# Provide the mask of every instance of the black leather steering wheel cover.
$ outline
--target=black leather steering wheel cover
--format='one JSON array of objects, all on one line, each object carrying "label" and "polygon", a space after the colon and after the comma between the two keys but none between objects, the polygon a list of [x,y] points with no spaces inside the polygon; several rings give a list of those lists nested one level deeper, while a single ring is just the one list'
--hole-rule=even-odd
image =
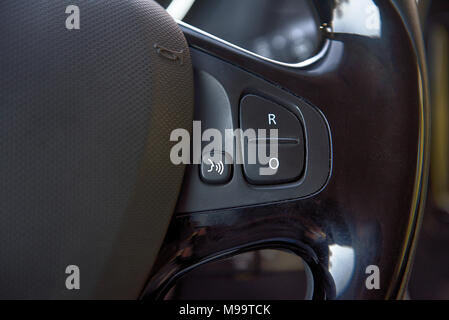
[{"label": "black leather steering wheel cover", "polygon": [[[156,2],[143,0],[123,1],[119,0],[33,1],[3,1],[0,6],[1,69],[0,98],[0,298],[68,298],[73,299],[138,298],[160,246],[176,203],[185,168],[170,163],[170,133],[174,128],[190,128],[193,114],[193,76],[187,44],[181,31],[173,19]],[[81,17],[80,31],[65,29],[66,9],[68,5],[79,5]],[[80,290],[67,290],[65,268],[72,264],[80,267]],[[158,55],[155,44],[176,52],[183,58],[171,60]]]}]

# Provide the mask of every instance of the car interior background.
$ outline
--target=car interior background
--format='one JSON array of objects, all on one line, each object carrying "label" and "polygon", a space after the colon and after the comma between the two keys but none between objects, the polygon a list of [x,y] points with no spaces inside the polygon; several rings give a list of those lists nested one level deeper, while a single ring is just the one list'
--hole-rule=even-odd
[{"label": "car interior background", "polygon": [[158,301],[253,300],[449,300],[449,0],[21,0],[0,0],[0,299],[124,299]]}]

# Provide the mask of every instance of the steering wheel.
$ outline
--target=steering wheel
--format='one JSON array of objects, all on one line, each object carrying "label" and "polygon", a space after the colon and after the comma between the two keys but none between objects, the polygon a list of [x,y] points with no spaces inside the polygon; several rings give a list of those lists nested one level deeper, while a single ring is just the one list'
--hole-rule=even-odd
[{"label": "steering wheel", "polygon": [[[300,63],[283,63],[257,55],[173,18],[153,0],[110,0],[36,1],[14,0],[1,3],[0,211],[0,298],[79,299],[163,299],[178,279],[198,266],[243,252],[264,248],[284,249],[299,255],[309,267],[314,299],[397,299],[404,295],[426,195],[429,141],[429,115],[423,45],[415,1],[370,1],[374,20],[361,23],[354,16],[356,2],[350,1],[335,14],[327,16],[320,30],[324,39],[317,55]],[[259,147],[268,141],[238,139],[233,152],[222,152],[230,161],[194,161],[203,158],[201,132],[209,128],[221,133],[240,128],[278,129],[278,154],[267,163],[276,173],[260,175],[263,165],[234,162],[252,142]],[[182,133],[188,133],[188,151],[177,164],[173,157]],[[378,273],[378,282],[373,288],[366,284],[373,269]],[[67,283],[74,269],[79,277],[71,288]]]}]

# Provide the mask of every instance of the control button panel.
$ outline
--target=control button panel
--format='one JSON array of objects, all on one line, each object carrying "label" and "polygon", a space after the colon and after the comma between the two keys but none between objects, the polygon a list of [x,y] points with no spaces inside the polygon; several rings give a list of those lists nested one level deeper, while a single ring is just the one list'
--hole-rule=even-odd
[{"label": "control button panel", "polygon": [[[176,210],[178,214],[209,211],[242,207],[303,198],[319,192],[325,188],[330,177],[332,165],[332,142],[330,129],[325,116],[318,107],[253,74],[199,50],[191,47],[191,54],[195,67],[195,120],[201,121],[201,133],[210,128],[218,130],[221,136],[210,134],[214,137],[209,140],[208,135],[199,143],[201,150],[193,148],[194,164],[187,166],[183,187],[186,192],[181,193]],[[198,161],[201,156],[207,153],[224,151],[232,157],[231,165],[222,167],[219,161]],[[259,162],[246,163],[245,152],[250,147],[267,155]],[[253,139],[245,137],[245,129],[268,129],[265,137],[257,136]],[[269,129],[277,129],[277,157],[271,151],[272,139]],[[232,137],[226,133],[226,129],[232,129]]]},{"label": "control button panel", "polygon": [[[305,156],[304,135],[302,126],[300,120],[290,111],[284,107],[276,103],[261,97],[254,95],[247,95],[241,99],[240,108],[240,115],[241,127],[244,131],[248,129],[253,129],[258,134],[260,129],[265,129],[265,137],[248,138],[247,136],[243,136],[243,149],[244,161],[243,168],[244,174],[248,182],[255,185],[288,183],[299,179],[304,169]],[[273,137],[270,133],[270,129],[277,129],[277,136]],[[277,144],[277,147],[273,148],[273,144]]]},{"label": "control button panel", "polygon": [[203,154],[200,172],[201,179],[206,183],[211,184],[224,184],[230,181],[232,174],[232,159],[225,151],[220,153],[212,154],[211,155]]}]

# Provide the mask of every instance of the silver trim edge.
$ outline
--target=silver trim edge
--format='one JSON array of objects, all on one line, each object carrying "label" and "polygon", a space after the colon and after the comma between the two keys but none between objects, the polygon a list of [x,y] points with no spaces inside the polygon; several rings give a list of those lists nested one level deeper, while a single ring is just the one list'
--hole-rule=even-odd
[{"label": "silver trim edge", "polygon": [[268,62],[286,67],[293,68],[302,68],[310,65],[316,62],[321,59],[325,55],[328,50],[330,46],[330,40],[326,39],[321,50],[315,55],[303,61],[296,63],[288,63],[282,62],[265,57],[233,44],[227,41],[217,37],[200,29],[195,27],[180,20],[175,19],[176,22],[181,26],[201,34],[221,43],[250,55]]}]

